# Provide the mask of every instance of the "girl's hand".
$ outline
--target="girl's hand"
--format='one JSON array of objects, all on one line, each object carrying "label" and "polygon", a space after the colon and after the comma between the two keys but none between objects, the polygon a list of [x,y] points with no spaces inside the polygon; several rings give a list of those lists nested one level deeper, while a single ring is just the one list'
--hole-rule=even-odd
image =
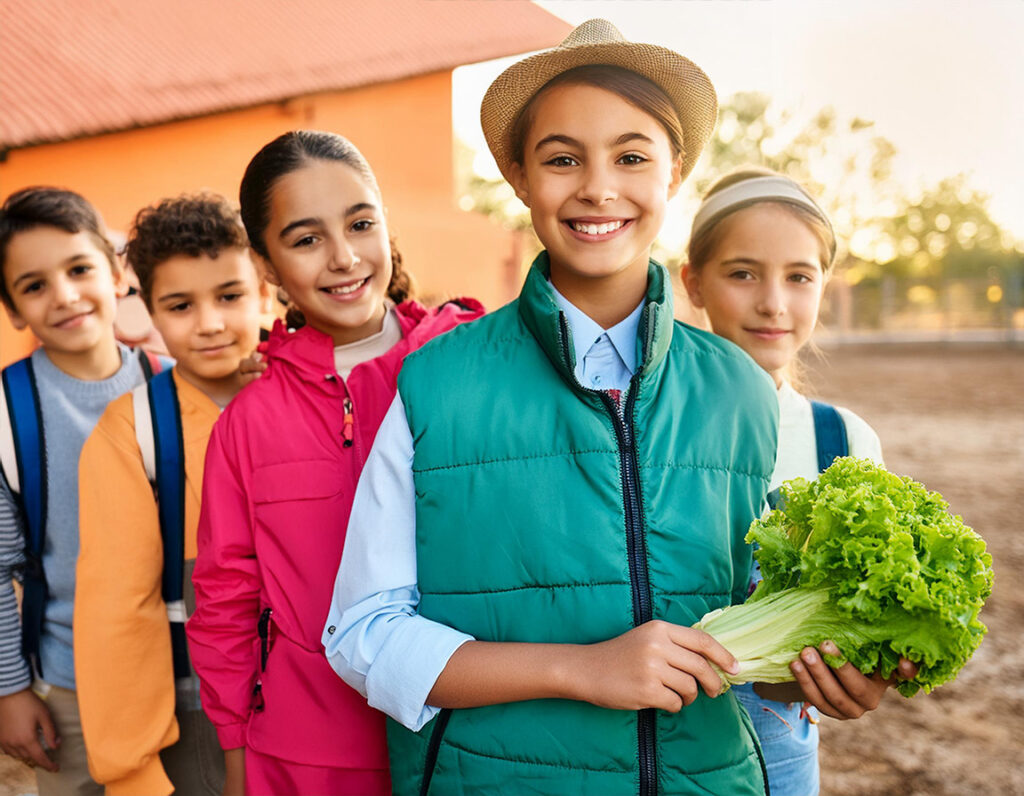
[{"label": "girl's hand", "polygon": [[225,780],[221,796],[245,796],[245,747],[241,747],[224,751],[225,761]]},{"label": "girl's hand", "polygon": [[30,689],[26,689],[0,698],[0,748],[5,754],[20,760],[31,767],[38,766],[52,772],[57,772],[59,767],[48,755],[40,741],[40,735],[50,749],[56,749],[60,742],[50,713],[44,702]]},{"label": "girl's hand", "polygon": [[[834,669],[826,664],[818,650],[808,647],[802,651],[800,659],[792,663],[790,667],[802,692],[804,700],[815,707],[823,714],[840,720],[855,719],[877,708],[887,689],[901,679],[912,679],[917,673],[916,665],[902,658],[896,672],[888,679],[883,679],[878,671],[869,678],[848,662]],[[831,640],[821,644],[820,652],[831,655],[840,654],[837,647]]]},{"label": "girl's hand", "polygon": [[576,674],[581,691],[578,698],[606,708],[632,710],[655,708],[676,712],[695,701],[701,688],[710,697],[716,697],[722,690],[722,682],[712,664],[730,672],[738,672],[738,664],[733,656],[707,633],[691,628],[656,620],[646,623],[608,641],[579,648],[581,664]]}]

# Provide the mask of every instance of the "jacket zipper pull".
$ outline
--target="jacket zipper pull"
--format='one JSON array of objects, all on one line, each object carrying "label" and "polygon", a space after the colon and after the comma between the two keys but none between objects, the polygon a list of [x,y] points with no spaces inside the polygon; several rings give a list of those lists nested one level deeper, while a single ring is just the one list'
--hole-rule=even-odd
[{"label": "jacket zipper pull", "polygon": [[343,447],[348,448],[354,444],[354,407],[350,398],[346,397],[343,403],[344,417],[342,433],[343,443]]},{"label": "jacket zipper pull", "polygon": [[268,607],[264,609],[259,618],[257,628],[260,641],[260,671],[265,671],[269,655],[270,647],[270,621],[272,614],[272,609]]},{"label": "jacket zipper pull", "polygon": [[[260,641],[260,672],[265,671],[270,651],[270,622],[272,614],[272,609],[268,607],[261,612],[257,625],[257,630]],[[262,693],[262,679],[258,676],[252,694],[253,712],[263,712],[265,703]]]},{"label": "jacket zipper pull", "polygon": [[265,704],[262,692],[262,680],[258,678],[254,687],[252,696],[253,700],[253,712],[261,712],[265,709]]}]

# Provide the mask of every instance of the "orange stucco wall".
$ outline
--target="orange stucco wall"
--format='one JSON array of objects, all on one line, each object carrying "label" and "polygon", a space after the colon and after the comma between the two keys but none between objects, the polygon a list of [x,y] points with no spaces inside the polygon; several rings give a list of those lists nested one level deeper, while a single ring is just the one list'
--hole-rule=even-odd
[{"label": "orange stucco wall", "polygon": [[[125,231],[138,208],[162,197],[207,188],[236,199],[240,178],[249,159],[264,144],[286,130],[301,128],[327,129],[347,136],[362,150],[376,172],[389,214],[389,222],[406,262],[417,279],[422,294],[430,298],[459,295],[475,296],[492,309],[511,298],[510,258],[515,256],[512,236],[483,216],[457,210],[453,187],[450,72],[441,72],[387,84],[316,96],[148,128],[11,151],[0,167],[0,196],[32,184],[53,184],[79,191],[99,208],[111,229]],[[7,363],[31,349],[31,338],[13,332],[5,318],[0,324],[0,363]]]}]

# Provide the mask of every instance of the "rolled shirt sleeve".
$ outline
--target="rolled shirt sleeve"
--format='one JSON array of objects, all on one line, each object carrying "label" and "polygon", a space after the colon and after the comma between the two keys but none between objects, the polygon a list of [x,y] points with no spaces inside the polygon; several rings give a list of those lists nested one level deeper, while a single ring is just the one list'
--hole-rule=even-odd
[{"label": "rolled shirt sleeve", "polygon": [[343,553],[322,640],[330,665],[349,685],[365,696],[370,704],[416,732],[439,711],[425,701],[454,651],[473,637],[419,615],[415,534],[415,489],[412,470],[413,442],[401,397],[397,394],[381,425],[356,490]]}]

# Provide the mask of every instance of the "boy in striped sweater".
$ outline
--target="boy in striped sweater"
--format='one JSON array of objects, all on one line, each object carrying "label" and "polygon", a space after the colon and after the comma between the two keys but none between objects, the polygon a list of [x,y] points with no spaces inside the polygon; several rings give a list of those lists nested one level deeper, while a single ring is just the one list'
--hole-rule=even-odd
[{"label": "boy in striped sweater", "polygon": [[[96,210],[79,194],[56,188],[27,188],[10,195],[0,208],[0,299],[15,329],[29,329],[42,344],[30,357],[5,369],[6,401],[0,405],[0,442],[7,451],[0,488],[0,749],[36,768],[40,796],[65,793],[102,794],[102,787],[91,780],[87,767],[78,713],[73,655],[72,622],[78,535],[77,465],[80,449],[109,401],[144,381],[143,362],[114,338],[116,298],[128,291],[123,272]],[[29,413],[40,427],[31,440],[37,451],[14,462],[9,405],[35,395],[35,410]],[[22,623],[11,579],[18,574],[25,586]],[[22,492],[28,487],[27,496],[42,495],[27,505]]]}]

